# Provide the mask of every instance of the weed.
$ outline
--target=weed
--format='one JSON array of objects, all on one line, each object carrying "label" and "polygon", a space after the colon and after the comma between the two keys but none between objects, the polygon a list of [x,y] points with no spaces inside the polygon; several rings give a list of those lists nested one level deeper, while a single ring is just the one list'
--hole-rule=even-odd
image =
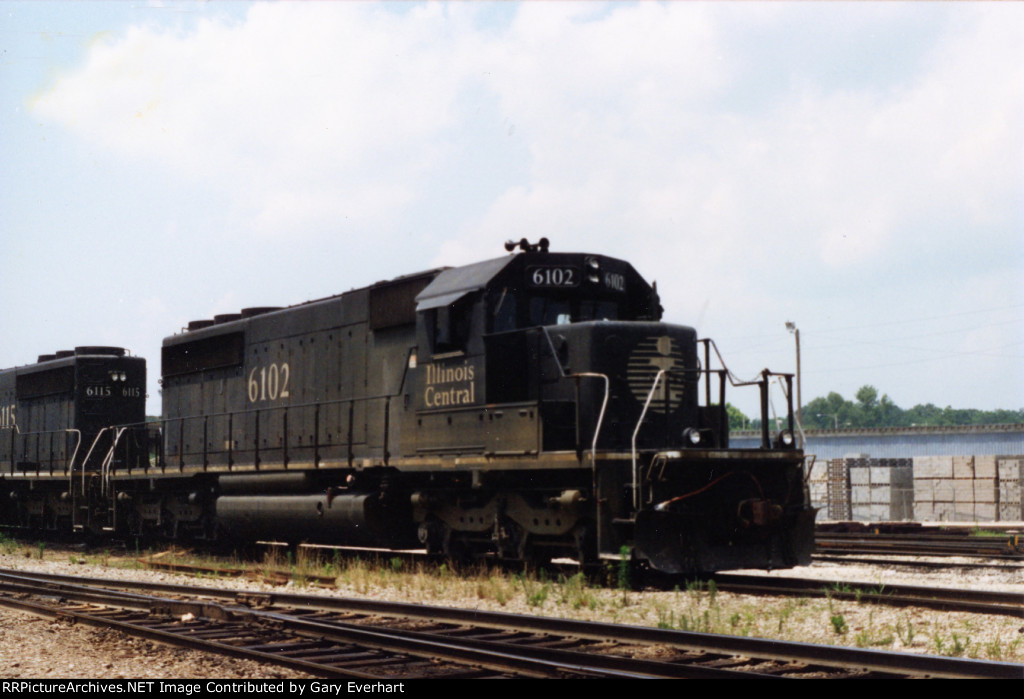
[{"label": "weed", "polygon": [[971,530],[970,536],[977,537],[1005,537],[1007,533],[1003,532],[983,529],[979,527],[976,527]]},{"label": "weed", "polygon": [[493,599],[502,606],[506,605],[509,599],[509,593],[503,579],[499,579],[492,576],[485,577],[481,576],[476,583],[476,594],[479,599]]},{"label": "weed", "polygon": [[915,635],[913,624],[911,620],[907,617],[905,627],[901,621],[898,621],[896,625],[896,630],[903,645],[907,647],[912,646]]},{"label": "weed", "polygon": [[846,634],[849,628],[842,614],[835,614],[830,617],[830,621],[834,631],[838,635]]},{"label": "weed", "polygon": [[953,632],[951,645],[947,645],[945,640],[938,634],[933,635],[933,644],[937,654],[955,657],[959,657],[963,656],[971,645],[971,637],[961,637],[957,634]]},{"label": "weed", "polygon": [[631,588],[631,574],[632,570],[631,552],[629,546],[622,546],[620,549],[620,558],[617,577],[617,588],[624,591]]},{"label": "weed", "polygon": [[860,631],[856,634],[854,640],[857,647],[864,648],[868,648],[874,646],[890,646],[894,641],[893,635],[889,634],[884,636],[876,634],[873,619],[873,612],[869,612],[868,627]]},{"label": "weed", "polygon": [[1017,638],[1004,649],[1002,639],[998,637],[984,644],[984,649],[988,658],[995,661],[1000,661],[1004,659],[1011,659],[1021,642],[1022,638]]},{"label": "weed", "polygon": [[950,654],[955,657],[960,657],[964,655],[971,644],[971,637],[960,638],[956,633],[952,633],[952,639],[953,643]]},{"label": "weed", "polygon": [[41,541],[37,542],[38,552],[38,559],[43,561],[45,546],[45,542]]},{"label": "weed", "polygon": [[531,591],[527,591],[526,600],[529,606],[534,607],[541,607],[546,601],[551,588],[551,583],[545,583],[539,585],[533,586]]},{"label": "weed", "polygon": [[560,586],[561,593],[560,598],[561,603],[570,605],[574,609],[586,608],[591,609],[595,609],[599,606],[597,598],[593,592],[586,586],[586,578],[582,572],[578,572],[569,578],[563,580]]},{"label": "weed", "polygon": [[5,554],[14,554],[18,547],[18,544],[15,540],[11,538],[5,533],[0,533],[0,551]]},{"label": "weed", "polygon": [[523,572],[515,574],[514,579],[523,590],[525,599],[530,606],[542,606],[546,600],[550,589],[550,584],[538,584],[536,580],[531,576]]},{"label": "weed", "polygon": [[778,630],[778,634],[781,635],[785,625],[792,613],[795,607],[791,602],[787,602],[779,612]]},{"label": "weed", "polygon": [[667,610],[662,606],[658,605],[657,612],[658,619],[657,624],[657,628],[670,630],[675,628],[675,612],[671,610]]},{"label": "weed", "polygon": [[632,576],[633,564],[631,556],[631,549],[627,546],[620,547],[620,559],[617,574],[617,588],[621,591],[622,595],[620,599],[620,603],[622,607],[629,606],[630,602],[628,592],[631,588],[632,584]]}]

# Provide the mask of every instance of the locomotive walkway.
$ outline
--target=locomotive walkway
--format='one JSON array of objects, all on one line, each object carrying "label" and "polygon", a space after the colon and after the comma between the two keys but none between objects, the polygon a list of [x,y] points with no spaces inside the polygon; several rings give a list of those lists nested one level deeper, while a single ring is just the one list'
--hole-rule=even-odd
[{"label": "locomotive walkway", "polygon": [[251,593],[172,584],[127,582],[0,571],[0,603],[50,616],[73,616],[84,623],[110,626],[159,641],[299,668],[313,676],[376,679],[444,677],[790,678],[898,678],[903,677],[1024,678],[1024,665],[844,648],[517,615],[292,594]]}]

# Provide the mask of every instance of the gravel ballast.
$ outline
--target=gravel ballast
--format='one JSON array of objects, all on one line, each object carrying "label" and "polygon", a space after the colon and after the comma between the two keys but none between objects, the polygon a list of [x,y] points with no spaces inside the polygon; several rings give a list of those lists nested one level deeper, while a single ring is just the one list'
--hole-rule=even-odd
[{"label": "gravel ballast", "polygon": [[[585,585],[580,579],[557,580],[480,571],[457,575],[443,568],[403,573],[399,565],[374,567],[356,563],[341,566],[334,589],[287,583],[290,591],[562,617],[887,650],[960,656],[1024,663],[1024,620],[1015,617],[943,612],[919,608],[901,608],[824,598],[756,597],[721,592],[702,584],[669,591],[626,591]],[[303,677],[302,673],[170,647],[109,632],[0,608],[0,665],[6,678],[114,678],[155,679],[176,678],[271,679]],[[106,554],[96,556],[27,548],[0,555],[0,567],[9,569],[267,591],[281,588],[251,580],[227,578],[194,578],[133,567],[134,557]],[[800,576],[821,580],[823,588],[840,579],[880,586],[898,584],[1018,591],[1024,607],[1024,584],[1019,571],[984,571],[952,568],[920,572],[897,566],[816,564],[810,567],[767,573],[773,576]]]}]

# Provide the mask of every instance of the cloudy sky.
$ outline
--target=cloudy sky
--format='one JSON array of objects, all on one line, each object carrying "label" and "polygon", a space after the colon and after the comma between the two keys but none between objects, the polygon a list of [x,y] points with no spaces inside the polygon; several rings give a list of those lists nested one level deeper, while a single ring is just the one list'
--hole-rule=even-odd
[{"label": "cloudy sky", "polygon": [[[39,354],[86,344],[118,344],[150,359],[150,413],[159,412],[157,377],[160,341],[192,320],[256,305],[290,305],[418,270],[496,257],[506,239],[549,237],[556,250],[591,251],[627,258],[660,289],[667,318],[715,338],[733,372],[747,379],[762,369],[795,370],[793,321],[801,331],[804,402],[835,390],[850,398],[868,383],[906,409],[919,403],[990,409],[1024,407],[1024,3],[473,3],[3,2],[0,16],[0,367],[30,363]],[[733,401],[752,413],[754,397]]]}]

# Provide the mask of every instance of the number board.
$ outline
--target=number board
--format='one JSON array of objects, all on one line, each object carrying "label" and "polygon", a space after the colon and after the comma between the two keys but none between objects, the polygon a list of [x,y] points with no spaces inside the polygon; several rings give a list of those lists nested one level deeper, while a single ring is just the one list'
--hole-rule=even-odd
[{"label": "number board", "polygon": [[569,266],[537,266],[526,268],[528,284],[533,287],[562,288],[577,287],[580,283],[581,273],[577,267]]}]

